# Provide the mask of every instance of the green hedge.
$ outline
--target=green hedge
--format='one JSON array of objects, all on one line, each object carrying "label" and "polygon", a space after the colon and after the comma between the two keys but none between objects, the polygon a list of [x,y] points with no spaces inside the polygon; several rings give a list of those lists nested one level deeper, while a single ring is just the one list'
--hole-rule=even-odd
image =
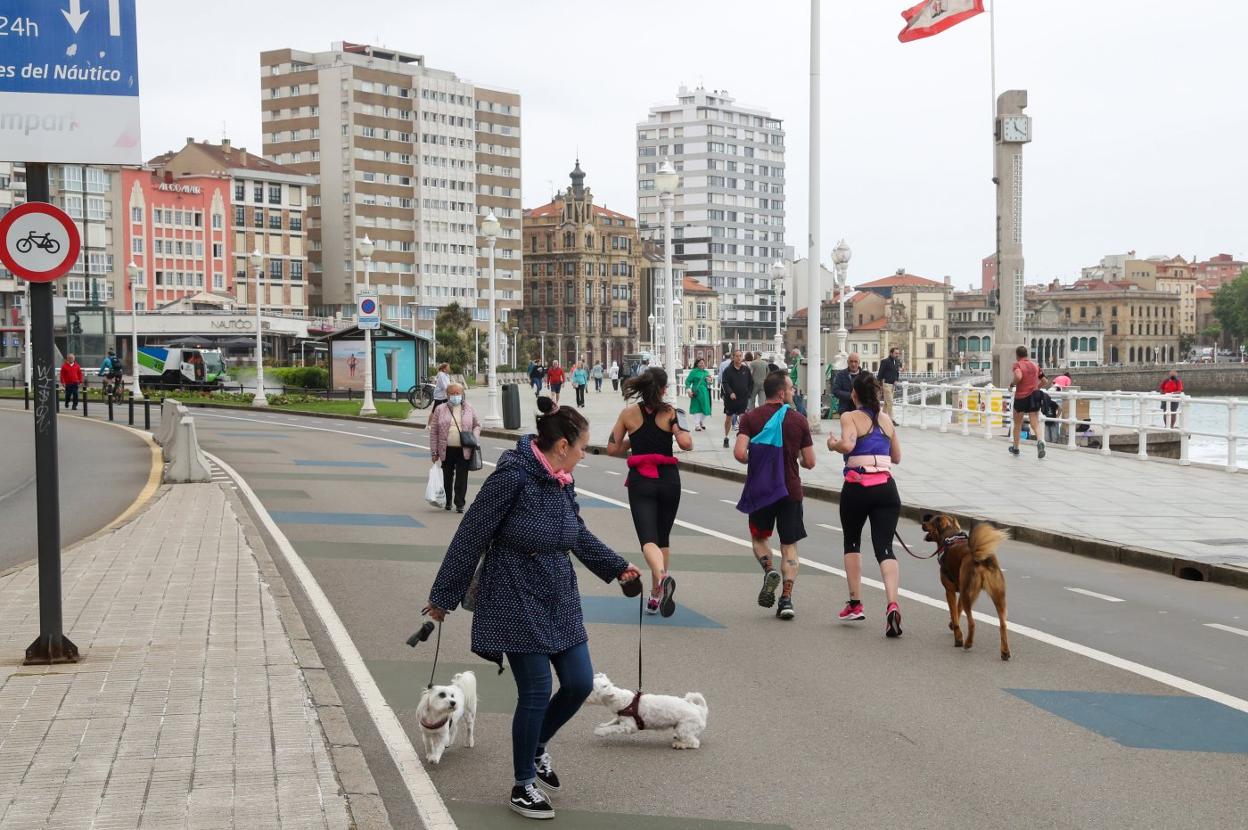
[{"label": "green hedge", "polygon": [[324,389],[328,387],[329,378],[328,369],[321,367],[279,367],[271,369],[266,369],[266,374],[271,374],[285,385],[311,389]]}]

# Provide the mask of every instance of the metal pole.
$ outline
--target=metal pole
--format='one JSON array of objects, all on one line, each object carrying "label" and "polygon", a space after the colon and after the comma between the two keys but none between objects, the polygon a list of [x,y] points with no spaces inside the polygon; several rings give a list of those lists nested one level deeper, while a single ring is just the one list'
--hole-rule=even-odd
[{"label": "metal pole", "polygon": [[489,248],[489,298],[488,309],[489,317],[488,342],[489,353],[488,366],[488,389],[489,415],[482,421],[485,426],[493,428],[502,428],[502,420],[499,409],[497,378],[497,330],[495,288],[495,257],[496,237],[487,237]]},{"label": "metal pole", "polygon": [[[373,399],[373,367],[372,362],[373,354],[371,329],[365,329],[365,346],[366,350],[365,363],[365,386],[363,403],[359,415],[376,415],[377,411]],[[364,274],[366,291],[370,289],[370,276],[371,256],[364,256]]]},{"label": "metal pole", "polygon": [[810,81],[809,88],[810,104],[809,179],[808,292],[808,342],[807,397],[813,404],[814,417],[809,419],[811,432],[821,433],[823,386],[823,375],[821,341],[821,286],[819,258],[821,249],[820,236],[820,17],[820,0],[810,0]]},{"label": "metal pole", "polygon": [[847,291],[847,263],[839,263],[835,264],[839,293],[839,326],[837,331],[838,351],[836,358],[836,366],[838,370],[847,367],[848,354],[847,349],[847,332],[845,317],[845,299]]},{"label": "metal pole", "polygon": [[664,292],[666,340],[666,361],[669,381],[675,389],[679,355],[675,319],[676,288],[672,261],[672,233],[674,193],[663,193],[660,197],[664,207],[665,234],[664,239],[665,284],[668,289]]},{"label": "metal pole", "polygon": [[23,372],[24,384],[28,394],[33,390],[32,383],[32,348],[31,325],[31,303],[29,282],[25,287],[24,305],[23,309],[24,325],[23,358],[24,367]]},{"label": "metal pole", "polygon": [[[51,283],[28,284],[29,303],[27,317],[34,340],[27,341],[29,355],[32,346],[36,477],[40,633],[26,650],[24,663],[28,665],[78,662],[78,648],[64,634],[62,624],[61,563],[61,537],[59,507],[59,482],[56,405],[57,397],[57,376],[54,359],[53,298]],[[42,163],[27,164],[28,200],[32,202],[47,202],[49,198],[48,167]]]},{"label": "metal pole", "polygon": [[254,300],[256,311],[256,347],[257,387],[253,399],[252,405],[256,407],[266,407],[268,403],[264,385],[263,360],[262,324],[261,309],[261,280],[263,264],[256,264],[256,282],[254,294]]},{"label": "metal pole", "polygon": [[132,398],[143,399],[139,377],[140,373],[138,340],[137,335],[137,306],[136,273],[130,273],[131,301],[132,343],[131,347],[133,374],[131,392]]}]

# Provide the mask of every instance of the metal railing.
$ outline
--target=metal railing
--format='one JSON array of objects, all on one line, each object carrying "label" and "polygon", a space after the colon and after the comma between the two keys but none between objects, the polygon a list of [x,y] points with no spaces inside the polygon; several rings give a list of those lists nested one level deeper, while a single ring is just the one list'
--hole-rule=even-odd
[{"label": "metal railing", "polygon": [[[1046,434],[1058,433],[1058,442],[1070,449],[1111,454],[1110,437],[1114,434],[1135,434],[1137,445],[1135,455],[1141,459],[1157,458],[1148,454],[1150,436],[1179,438],[1179,464],[1190,466],[1192,438],[1225,442],[1225,455],[1216,464],[1231,473],[1240,470],[1239,448],[1248,442],[1248,427],[1239,422],[1240,414],[1248,411],[1248,398],[1196,398],[1183,394],[1169,394],[1048,388],[1044,391],[1062,408],[1056,418],[1037,413]],[[933,427],[942,433],[957,429],[962,435],[981,434],[988,439],[1011,436],[1013,391],[1001,387],[919,383],[899,382],[894,404],[898,425],[926,430]]]}]

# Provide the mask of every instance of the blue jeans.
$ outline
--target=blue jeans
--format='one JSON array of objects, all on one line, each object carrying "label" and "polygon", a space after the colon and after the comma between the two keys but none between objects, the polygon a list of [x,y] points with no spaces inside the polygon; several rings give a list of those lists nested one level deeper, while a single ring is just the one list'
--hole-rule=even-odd
[{"label": "blue jeans", "polygon": [[[512,726],[513,756],[515,782],[522,786],[536,781],[535,755],[539,746],[545,746],[563,725],[574,716],[592,690],[593,673],[587,642],[553,655],[526,653],[510,653],[506,655],[517,685],[518,699]],[[552,699],[552,663],[560,681],[560,688]]]}]

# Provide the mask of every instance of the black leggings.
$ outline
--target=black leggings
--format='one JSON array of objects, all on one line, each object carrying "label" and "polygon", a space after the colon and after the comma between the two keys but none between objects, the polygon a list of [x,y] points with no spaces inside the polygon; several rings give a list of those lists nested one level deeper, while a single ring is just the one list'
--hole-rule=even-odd
[{"label": "black leggings", "polygon": [[643,546],[651,542],[661,548],[670,547],[670,533],[676,519],[681,493],[679,476],[674,468],[662,468],[659,479],[646,478],[635,472],[631,474],[628,489],[630,509],[639,543]]},{"label": "black leggings", "polygon": [[871,487],[865,487],[860,484],[846,482],[842,488],[839,509],[843,535],[845,553],[860,553],[862,529],[869,518],[871,525],[871,537],[875,555],[879,562],[895,558],[891,545],[899,521],[901,504],[895,481],[891,478],[887,483]]}]

